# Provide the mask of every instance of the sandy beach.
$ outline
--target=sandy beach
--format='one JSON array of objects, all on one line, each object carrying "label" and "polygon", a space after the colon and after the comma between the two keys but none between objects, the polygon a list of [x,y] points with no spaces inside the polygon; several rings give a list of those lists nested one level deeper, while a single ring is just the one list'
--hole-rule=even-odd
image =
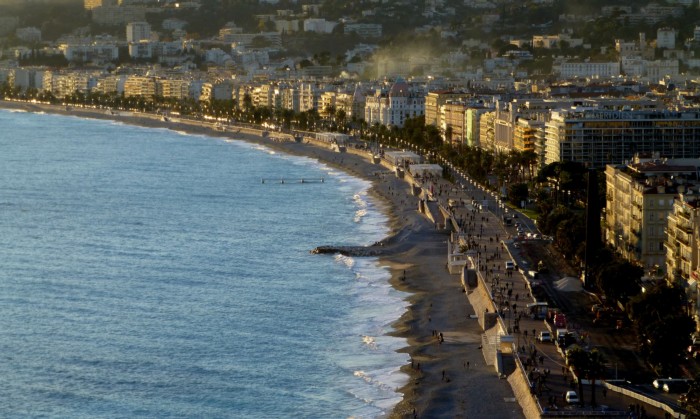
[{"label": "sandy beach", "polygon": [[[382,165],[371,163],[369,153],[352,150],[347,153],[341,153],[307,142],[282,141],[274,135],[263,136],[261,131],[231,126],[222,131],[211,124],[198,122],[166,121],[157,116],[125,112],[117,114],[102,110],[77,108],[18,102],[0,101],[0,108],[36,112],[42,112],[118,121],[124,123],[156,128],[167,128],[184,132],[243,140],[260,144],[285,153],[310,157],[359,177],[373,182],[371,193],[380,202],[390,219],[392,234],[382,242],[381,261],[391,268],[393,286],[410,294],[408,311],[394,324],[395,335],[406,338],[408,346],[402,350],[411,357],[411,363],[401,368],[409,377],[408,384],[399,390],[404,394],[403,401],[397,405],[390,417],[460,418],[520,418],[525,416],[507,381],[498,377],[491,366],[486,365],[480,348],[482,331],[477,321],[470,316],[475,313],[466,296],[458,275],[449,275],[446,266],[448,231],[437,229],[433,223],[418,212],[418,198],[412,195],[409,184]],[[333,245],[336,243],[320,243],[317,245]]]}]

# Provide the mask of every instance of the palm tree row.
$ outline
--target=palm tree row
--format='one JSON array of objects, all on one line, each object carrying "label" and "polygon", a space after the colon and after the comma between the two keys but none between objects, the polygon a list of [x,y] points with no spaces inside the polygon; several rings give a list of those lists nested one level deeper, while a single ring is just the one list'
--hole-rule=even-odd
[{"label": "palm tree row", "polygon": [[52,92],[33,89],[21,90],[3,82],[0,86],[0,96],[10,99],[35,100],[55,104],[65,104],[142,112],[173,113],[184,117],[209,118],[236,123],[265,124],[282,130],[299,131],[334,131],[354,134],[362,140],[390,147],[412,149],[434,160],[450,162],[453,167],[467,173],[476,180],[486,184],[489,176],[496,179],[498,185],[509,185],[528,182],[533,179],[537,161],[535,153],[531,151],[502,153],[460,143],[452,144],[434,125],[426,125],[424,117],[408,118],[403,127],[387,126],[376,122],[370,126],[361,118],[354,116],[348,118],[344,110],[330,106],[322,110],[323,116],[315,109],[296,113],[289,109],[255,106],[250,95],[246,93],[240,102],[233,100],[223,100],[197,101],[191,98],[176,99],[155,95],[149,96],[126,96],[122,94],[76,91],[61,98],[55,96]]}]

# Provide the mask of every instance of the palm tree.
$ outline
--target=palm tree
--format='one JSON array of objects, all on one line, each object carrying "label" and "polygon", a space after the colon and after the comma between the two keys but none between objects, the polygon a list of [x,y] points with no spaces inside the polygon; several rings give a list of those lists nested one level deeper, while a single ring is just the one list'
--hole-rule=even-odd
[{"label": "palm tree", "polygon": [[588,377],[591,381],[591,404],[594,408],[596,406],[595,387],[596,379],[603,378],[605,371],[605,365],[607,361],[602,353],[596,349],[594,349],[588,353],[589,357],[588,362]]},{"label": "palm tree", "polygon": [[566,364],[573,369],[574,373],[577,377],[579,398],[581,406],[584,404],[583,389],[582,379],[586,374],[589,368],[589,360],[590,362],[589,354],[581,347],[577,345],[572,345],[566,352]]}]

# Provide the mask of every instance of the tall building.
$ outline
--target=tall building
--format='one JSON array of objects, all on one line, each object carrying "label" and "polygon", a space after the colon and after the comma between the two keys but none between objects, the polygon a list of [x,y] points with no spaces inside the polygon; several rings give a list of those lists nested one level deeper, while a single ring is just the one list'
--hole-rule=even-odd
[{"label": "tall building", "polygon": [[673,209],[675,199],[681,194],[697,186],[699,159],[683,159],[675,160],[659,159],[657,154],[653,159],[637,159],[631,164],[619,166],[607,165],[606,170],[606,192],[607,200],[605,216],[605,241],[627,259],[642,264],[646,269],[665,266],[667,251],[665,247],[666,237],[667,218]]},{"label": "tall building", "polygon": [[135,43],[141,41],[145,41],[150,40],[151,34],[151,29],[150,25],[146,22],[129,22],[126,27],[126,36],[127,42],[131,43]]},{"label": "tall building", "polygon": [[461,144],[465,143],[466,131],[466,114],[467,105],[465,102],[457,101],[449,101],[441,107],[441,118],[440,127],[445,141],[448,141],[455,145]]},{"label": "tall building", "polygon": [[535,151],[536,145],[538,140],[544,131],[544,121],[540,120],[534,120],[523,118],[519,118],[516,123],[514,129],[513,149],[519,151]]},{"label": "tall building", "polygon": [[480,141],[481,119],[482,115],[493,110],[489,108],[484,107],[483,104],[476,104],[468,107],[465,112],[465,140],[467,145],[471,147],[476,147],[481,145]]},{"label": "tall building", "polygon": [[438,125],[440,116],[440,108],[448,101],[457,101],[466,100],[473,95],[461,91],[443,90],[433,91],[428,92],[425,98],[425,121],[426,125]]},{"label": "tall building", "polygon": [[668,217],[666,248],[666,266],[667,278],[671,281],[685,285],[694,284],[696,288],[700,281],[700,195],[697,190],[688,189],[679,194]]},{"label": "tall building", "polygon": [[618,110],[595,108],[576,108],[552,112],[551,119],[545,124],[545,142],[544,146],[545,164],[556,162],[571,161],[581,162],[592,168],[601,168],[608,164],[619,164],[632,159],[635,154],[648,154],[659,153],[660,157],[675,158],[697,158],[700,153],[700,111],[637,110],[627,109]]},{"label": "tall building", "polygon": [[667,280],[685,287],[689,299],[692,303],[691,308],[691,313],[694,317],[696,322],[696,328],[700,330],[700,212],[700,195],[697,190],[688,189],[684,193],[680,193],[674,203],[673,208],[668,218],[666,248],[666,275]]},{"label": "tall building", "polygon": [[124,96],[126,97],[141,96],[146,98],[150,98],[159,93],[155,77],[141,76],[129,76],[126,80],[124,86]]}]

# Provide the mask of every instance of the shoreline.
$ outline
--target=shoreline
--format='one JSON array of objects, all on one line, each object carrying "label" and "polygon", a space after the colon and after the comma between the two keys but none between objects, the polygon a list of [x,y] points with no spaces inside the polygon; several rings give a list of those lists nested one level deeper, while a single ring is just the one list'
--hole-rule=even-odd
[{"label": "shoreline", "polygon": [[[371,183],[368,193],[387,218],[389,233],[382,241],[382,252],[377,257],[380,265],[390,269],[390,283],[395,289],[409,294],[407,310],[391,326],[393,330],[388,335],[405,338],[407,346],[398,352],[409,354],[412,364],[400,366],[399,370],[407,375],[407,384],[397,391],[404,396],[387,416],[394,418],[428,417],[523,417],[518,405],[514,402],[508,416],[504,416],[504,410],[492,411],[494,403],[503,404],[503,398],[512,397],[509,386],[504,386],[490,367],[486,366],[480,351],[481,331],[477,323],[469,317],[474,311],[466,299],[459,281],[445,270],[447,232],[435,229],[434,225],[417,211],[418,199],[411,194],[408,182],[398,178],[384,166],[370,162],[366,154],[361,155],[353,152],[339,153],[327,148],[305,142],[279,141],[263,135],[263,131],[233,126],[227,131],[217,130],[214,124],[200,121],[162,120],[156,115],[125,112],[116,114],[103,110],[0,100],[0,109],[108,120],[151,128],[165,128],[186,133],[228,138],[261,145],[286,154],[309,157]],[[444,332],[444,343],[437,342],[431,331]],[[483,394],[486,388],[491,394]]]}]

